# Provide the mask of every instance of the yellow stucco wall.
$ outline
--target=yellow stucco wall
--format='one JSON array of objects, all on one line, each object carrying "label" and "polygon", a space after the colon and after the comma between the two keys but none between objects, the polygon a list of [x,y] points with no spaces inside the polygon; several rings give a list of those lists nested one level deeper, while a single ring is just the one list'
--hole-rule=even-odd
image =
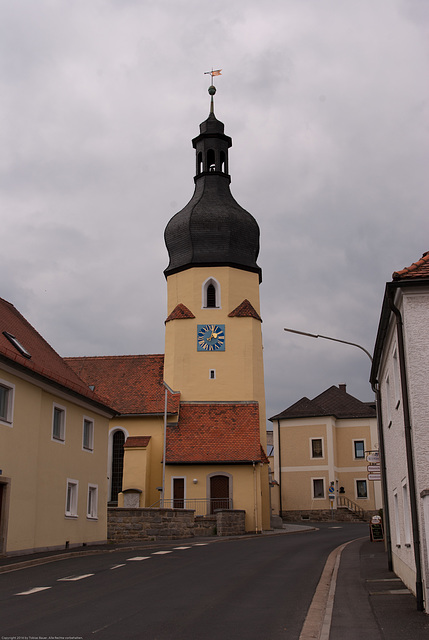
[{"label": "yellow stucco wall", "polygon": [[[107,536],[106,514],[107,488],[107,448],[108,418],[95,413],[88,405],[79,406],[69,397],[52,393],[7,371],[0,371],[1,378],[15,385],[13,427],[0,424],[0,452],[3,477],[10,478],[8,502],[6,553],[42,548],[95,542],[105,540]],[[52,440],[53,402],[66,409],[65,438],[64,443]],[[67,479],[78,482],[77,517],[65,517]],[[87,519],[88,483],[98,487],[98,519]],[[94,446],[92,452],[84,450],[82,445],[84,416],[94,421]]]},{"label": "yellow stucco wall", "polygon": [[245,531],[254,531],[269,528],[264,523],[264,509],[262,499],[262,485],[264,481],[262,474],[266,471],[267,465],[259,465],[247,465],[166,465],[166,486],[165,499],[171,507],[173,482],[173,478],[185,478],[185,498],[188,502],[189,508],[200,508],[197,504],[201,504],[201,499],[210,499],[210,476],[227,474],[231,479],[231,493],[229,497],[232,499],[234,509],[242,509],[246,511]]},{"label": "yellow stucco wall", "polygon": [[[165,381],[174,391],[180,391],[182,401],[255,401],[259,402],[260,428],[260,441],[266,452],[266,415],[261,321],[251,317],[231,317],[227,315],[247,299],[260,315],[259,274],[228,267],[202,267],[189,269],[167,277],[168,302],[167,315],[171,313],[179,303],[184,304],[194,315],[195,319],[175,320],[166,322],[164,374]],[[225,351],[207,352],[197,351],[197,325],[206,324],[225,324]],[[261,485],[262,501],[260,509],[263,529],[270,527],[268,464],[257,477]],[[218,283],[220,294],[220,308],[204,308],[203,295],[204,284],[210,277]],[[216,370],[215,379],[210,379],[210,370]]]},{"label": "yellow stucco wall", "polygon": [[[335,495],[346,497],[366,510],[375,510],[381,508],[382,504],[380,483],[367,480],[367,464],[365,459],[354,459],[354,440],[364,440],[366,450],[375,449],[377,441],[376,419],[350,419],[344,420],[329,417],[323,418],[311,418],[280,420],[281,498],[283,511],[325,509],[330,508],[331,504],[328,497],[329,484],[334,481]],[[311,458],[311,438],[323,438],[323,458]],[[325,498],[314,498],[313,493],[313,479],[324,479]],[[358,498],[356,490],[356,480],[367,481],[367,498]],[[344,488],[344,493],[339,493],[340,486]],[[273,428],[277,431],[277,423]]]},{"label": "yellow stucco wall", "polygon": [[[125,417],[115,418],[110,421],[109,444],[109,478],[111,466],[111,441],[113,433],[118,429],[124,430],[126,436],[150,436],[151,439],[147,450],[139,448],[126,450],[124,456],[123,489],[139,489],[143,492],[140,496],[140,507],[149,507],[159,500],[160,494],[156,487],[162,486],[162,471],[164,416],[144,416],[142,417]],[[118,506],[122,506],[122,498],[119,497]]]}]

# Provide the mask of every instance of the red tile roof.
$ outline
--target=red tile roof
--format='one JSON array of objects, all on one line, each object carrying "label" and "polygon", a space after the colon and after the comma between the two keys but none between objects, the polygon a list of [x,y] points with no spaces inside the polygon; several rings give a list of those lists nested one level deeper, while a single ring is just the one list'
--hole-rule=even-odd
[{"label": "red tile roof", "polygon": [[232,311],[227,315],[230,317],[252,317],[262,322],[261,318],[250,302],[246,299]]},{"label": "red tile roof", "polygon": [[124,448],[146,448],[148,445],[151,438],[151,436],[129,436],[126,440],[124,444]]},{"label": "red tile roof", "polygon": [[219,463],[250,463],[262,460],[259,426],[259,407],[257,402],[251,403],[181,403],[179,421],[177,426],[171,426],[167,428],[166,459],[166,464]]},{"label": "red tile roof", "polygon": [[[79,357],[65,358],[65,360],[82,379],[89,385],[93,385],[97,393],[103,397],[121,414],[164,414],[165,388],[163,384],[163,371],[164,355],[130,355],[121,356]],[[177,413],[181,395],[168,392],[168,413]]]},{"label": "red tile roof", "polygon": [[179,303],[175,308],[169,315],[165,321],[165,323],[175,319],[190,319],[195,318],[194,314],[183,304]]},{"label": "red tile roof", "polygon": [[398,280],[424,278],[429,278],[429,251],[424,253],[421,259],[414,263],[410,266],[403,269],[392,274],[392,280]]},{"label": "red tile roof", "polygon": [[[86,398],[95,403],[102,404],[104,409],[109,408],[103,405],[104,401],[95,393],[89,387],[68,365],[61,357],[17,310],[12,304],[0,297],[0,355],[2,359],[12,365],[44,378]],[[13,335],[31,356],[30,358],[23,356],[17,348],[6,338],[3,331]]]}]

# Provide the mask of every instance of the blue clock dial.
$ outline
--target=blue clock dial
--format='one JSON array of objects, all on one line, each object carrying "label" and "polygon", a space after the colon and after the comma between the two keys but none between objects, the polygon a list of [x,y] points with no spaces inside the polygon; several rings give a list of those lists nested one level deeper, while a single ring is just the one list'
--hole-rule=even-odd
[{"label": "blue clock dial", "polygon": [[211,324],[197,325],[197,351],[225,351],[225,325]]}]

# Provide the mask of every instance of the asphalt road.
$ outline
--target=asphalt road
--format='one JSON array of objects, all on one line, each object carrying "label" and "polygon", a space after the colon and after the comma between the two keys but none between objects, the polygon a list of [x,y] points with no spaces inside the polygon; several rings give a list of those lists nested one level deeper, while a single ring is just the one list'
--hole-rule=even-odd
[{"label": "asphalt road", "polygon": [[264,536],[236,539],[220,539],[183,543],[179,541],[132,551],[108,553],[68,559],[0,575],[0,638],[47,639],[77,638],[100,640],[137,639],[144,640],[294,640],[298,638],[327,557],[334,548],[346,541],[368,535],[368,525],[356,523],[322,524],[319,530],[295,534]]}]

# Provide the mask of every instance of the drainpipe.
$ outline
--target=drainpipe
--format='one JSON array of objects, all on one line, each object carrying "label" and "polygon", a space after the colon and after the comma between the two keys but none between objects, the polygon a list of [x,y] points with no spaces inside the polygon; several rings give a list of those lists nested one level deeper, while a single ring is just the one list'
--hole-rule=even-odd
[{"label": "drainpipe", "polygon": [[390,289],[388,292],[388,300],[391,311],[394,313],[396,320],[401,387],[403,404],[404,430],[405,437],[407,466],[410,494],[410,503],[413,537],[413,546],[416,569],[416,589],[417,611],[424,611],[421,561],[420,544],[420,538],[418,520],[418,508],[416,492],[415,470],[413,457],[411,423],[405,355],[402,317],[400,311],[394,304],[394,290]]},{"label": "drainpipe", "polygon": [[393,571],[391,538],[390,519],[390,513],[388,497],[387,478],[385,451],[384,435],[382,414],[381,401],[381,395],[378,382],[376,382],[371,385],[375,396],[376,402],[377,424],[378,428],[379,444],[380,459],[382,482],[383,503],[384,515],[384,524],[386,539],[386,547],[388,563],[388,570]]},{"label": "drainpipe", "polygon": [[278,476],[279,488],[279,514],[281,518],[282,516],[282,510],[283,512],[282,505],[282,492],[281,469],[281,446],[280,425],[280,421],[278,418],[277,422],[278,436],[278,454],[279,472]]},{"label": "drainpipe", "polygon": [[254,508],[255,528],[255,532],[257,535],[258,531],[258,518],[257,497],[257,483],[256,470],[256,466],[255,461],[252,461],[253,468],[254,484]]}]

